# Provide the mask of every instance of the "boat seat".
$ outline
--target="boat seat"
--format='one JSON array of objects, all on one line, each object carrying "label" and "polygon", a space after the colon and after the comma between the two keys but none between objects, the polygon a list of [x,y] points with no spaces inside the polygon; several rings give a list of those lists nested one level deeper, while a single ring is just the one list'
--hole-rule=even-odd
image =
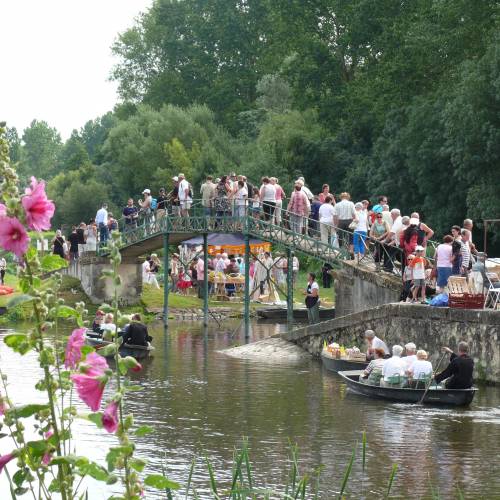
[{"label": "boat seat", "polygon": [[406,377],[399,375],[396,375],[388,377],[388,380],[384,380],[384,381],[383,385],[387,387],[403,387],[403,386],[406,382]]},{"label": "boat seat", "polygon": [[367,379],[366,383],[370,385],[378,386],[380,385],[380,381],[382,377],[382,371],[380,370],[372,370]]}]

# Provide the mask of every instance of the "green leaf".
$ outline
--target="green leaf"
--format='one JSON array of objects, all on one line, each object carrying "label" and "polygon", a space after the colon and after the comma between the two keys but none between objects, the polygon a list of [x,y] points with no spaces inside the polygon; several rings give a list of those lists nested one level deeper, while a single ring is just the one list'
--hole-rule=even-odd
[{"label": "green leaf", "polygon": [[74,317],[78,317],[79,313],[73,308],[65,305],[62,305],[58,307],[57,312],[57,317],[62,318]]},{"label": "green leaf", "polygon": [[48,443],[44,440],[39,440],[37,441],[31,441],[27,443],[27,447],[30,453],[33,457],[39,457],[43,456],[48,449]]},{"label": "green leaf", "polygon": [[129,460],[129,464],[132,468],[138,472],[142,472],[146,464],[147,463],[143,460],[137,458],[133,458]]},{"label": "green leaf", "polygon": [[128,370],[127,366],[123,358],[120,358],[118,362],[118,368],[121,375],[123,376],[127,374]]},{"label": "green leaf", "polygon": [[7,410],[7,413],[17,416],[17,418],[27,418],[41,411],[49,409],[49,404],[41,405],[43,404],[29,404],[31,405],[16,406],[11,408]]},{"label": "green leaf", "polygon": [[[9,300],[7,304],[7,308],[12,308],[22,304],[27,303],[33,301],[34,297],[30,295],[25,294],[21,294],[21,295],[16,296]],[[24,292],[28,291],[23,289],[23,293]]]},{"label": "green leaf", "polygon": [[26,354],[30,350],[31,346],[27,335],[23,334],[10,334],[6,336],[5,335],[4,340],[5,344],[16,352],[20,353],[22,355]]},{"label": "green leaf", "polygon": [[109,476],[109,475],[105,468],[93,462],[88,462],[90,463],[84,464],[77,469],[77,473],[81,476],[87,475],[98,481],[107,481]]},{"label": "green leaf", "polygon": [[24,469],[20,469],[13,475],[12,480],[17,487],[21,487],[23,482],[24,482],[28,474],[28,469],[26,468],[22,468]]},{"label": "green leaf", "polygon": [[46,254],[41,260],[41,264],[42,270],[48,272],[56,270],[67,267],[68,264],[66,260],[62,258],[58,255],[50,254]]},{"label": "green leaf", "polygon": [[132,454],[134,449],[133,445],[124,446],[114,447],[111,448],[106,456],[106,460],[108,465],[108,469],[110,472],[114,470],[116,466],[118,460],[126,457],[130,457]]},{"label": "green leaf", "polygon": [[139,437],[141,437],[153,432],[153,428],[151,426],[147,425],[142,425],[144,426],[141,426],[135,430],[135,435]]},{"label": "green leaf", "polygon": [[78,462],[80,467],[89,461],[84,457],[82,457],[74,455],[67,455],[60,457],[56,457],[52,459],[50,464],[53,465],[74,465]]},{"label": "green leaf", "polygon": [[89,414],[86,418],[90,421],[94,423],[95,423],[98,428],[103,428],[102,419],[102,412],[96,412],[98,413],[93,413]]},{"label": "green leaf", "polygon": [[152,474],[145,477],[144,482],[145,485],[161,490],[168,489],[176,490],[180,488],[179,484],[175,482],[170,480],[164,476],[160,474]]},{"label": "green leaf", "polygon": [[37,257],[37,253],[38,253],[36,248],[32,246],[30,246],[27,251],[25,255],[26,260],[30,261]]}]

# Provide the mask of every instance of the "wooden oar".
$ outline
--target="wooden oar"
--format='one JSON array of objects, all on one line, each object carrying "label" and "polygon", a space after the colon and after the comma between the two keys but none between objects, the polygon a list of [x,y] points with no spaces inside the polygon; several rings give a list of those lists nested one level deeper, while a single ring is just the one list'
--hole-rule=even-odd
[{"label": "wooden oar", "polygon": [[[425,398],[434,378],[432,375],[421,399],[417,404],[422,404]],[[441,364],[445,357],[445,356],[449,353],[445,352],[439,362],[435,369],[435,372],[437,372]]]}]

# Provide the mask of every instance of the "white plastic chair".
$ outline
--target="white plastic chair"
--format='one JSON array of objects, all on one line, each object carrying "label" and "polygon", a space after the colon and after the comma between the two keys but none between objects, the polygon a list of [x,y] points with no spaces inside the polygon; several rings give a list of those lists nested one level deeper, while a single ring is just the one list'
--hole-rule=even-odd
[{"label": "white plastic chair", "polygon": [[487,291],[485,299],[484,307],[490,307],[496,310],[498,305],[500,301],[500,280],[497,274],[490,272],[485,273]]}]

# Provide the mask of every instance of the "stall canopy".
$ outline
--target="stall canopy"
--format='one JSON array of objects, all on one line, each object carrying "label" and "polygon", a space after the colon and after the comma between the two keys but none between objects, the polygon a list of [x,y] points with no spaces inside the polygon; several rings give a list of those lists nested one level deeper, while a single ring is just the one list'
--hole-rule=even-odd
[{"label": "stall canopy", "polygon": [[[207,240],[209,246],[208,251],[211,255],[218,253],[225,252],[229,255],[232,254],[244,254],[245,248],[244,236],[241,234],[229,233],[225,234],[216,233],[212,234],[209,234]],[[251,238],[249,240],[251,252],[257,254],[262,252],[271,250],[271,244],[257,239]],[[181,245],[190,247],[203,245],[203,239],[202,235],[183,241]]]}]

